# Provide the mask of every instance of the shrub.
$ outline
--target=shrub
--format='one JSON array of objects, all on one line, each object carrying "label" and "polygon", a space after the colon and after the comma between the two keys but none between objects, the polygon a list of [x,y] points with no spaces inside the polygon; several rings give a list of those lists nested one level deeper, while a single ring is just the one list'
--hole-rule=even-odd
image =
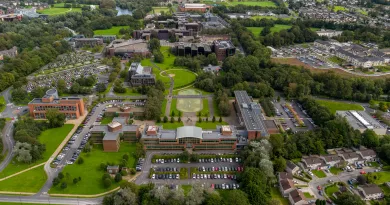
[{"label": "shrub", "polygon": [[128,173],[124,170],[121,170],[120,174],[123,176],[126,176],[127,174]]},{"label": "shrub", "polygon": [[136,170],[134,168],[130,168],[130,173],[131,175],[135,175],[136,174]]},{"label": "shrub", "polygon": [[77,161],[78,164],[83,164],[84,163],[84,159],[81,157],[79,157],[79,159]]},{"label": "shrub", "polygon": [[119,173],[118,172],[115,176],[114,180],[116,181],[114,182],[120,182],[122,179],[122,175]]},{"label": "shrub", "polygon": [[62,182],[61,185],[61,189],[63,189],[67,188],[67,183],[66,182]]},{"label": "shrub", "polygon": [[56,176],[53,180],[53,186],[57,186],[60,182],[60,179],[57,177]]},{"label": "shrub", "polygon": [[122,158],[127,161],[128,161],[129,157],[129,155],[128,154],[124,154]]},{"label": "shrub", "polygon": [[107,169],[107,165],[105,163],[101,163],[100,166],[100,170],[106,170]]},{"label": "shrub", "polygon": [[105,179],[111,179],[111,177],[108,173],[104,173],[106,174],[103,174],[102,178],[103,182]]},{"label": "shrub", "polygon": [[74,184],[77,184],[78,180],[78,178],[74,178],[73,181]]},{"label": "shrub", "polygon": [[108,178],[107,178],[103,180],[103,184],[105,188],[106,188],[110,187],[112,183],[110,179]]},{"label": "shrub", "polygon": [[61,171],[58,175],[58,177],[60,180],[64,178],[64,175]]}]

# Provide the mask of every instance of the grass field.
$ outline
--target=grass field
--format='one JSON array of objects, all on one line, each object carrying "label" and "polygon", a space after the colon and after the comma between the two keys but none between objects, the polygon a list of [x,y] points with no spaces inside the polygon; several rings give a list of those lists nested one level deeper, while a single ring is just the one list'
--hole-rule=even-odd
[{"label": "grass field", "polygon": [[338,191],[339,189],[339,187],[338,186],[334,184],[334,185],[329,186],[325,188],[325,193],[326,193],[328,197],[332,197],[332,194]]},{"label": "grass field", "polygon": [[184,89],[177,89],[173,91],[173,95],[180,95],[178,94],[182,91],[190,90],[194,90],[200,93],[202,93],[202,95],[208,95],[213,93],[209,92],[196,88],[192,85],[192,86],[189,87]]},{"label": "grass field", "polygon": [[39,191],[47,180],[47,176],[44,170],[43,169],[43,165],[41,166],[33,169],[16,176],[10,178],[0,182],[0,191],[24,192],[30,192],[34,193]]},{"label": "grass field", "polygon": [[177,98],[173,98],[171,104],[168,118],[169,117],[169,115],[170,117],[173,110],[176,116],[179,112],[179,110],[177,108],[177,103],[178,99]]},{"label": "grass field", "polygon": [[[132,156],[136,151],[136,145],[133,143],[121,143],[120,148],[118,152],[104,152],[101,145],[94,145],[92,151],[89,153],[83,153],[79,156],[84,159],[84,164],[75,164],[66,166],[63,170],[63,173],[69,173],[71,178],[67,180],[68,187],[65,189],[61,189],[59,185],[50,189],[49,193],[72,194],[96,194],[105,192],[119,186],[119,183],[114,183],[108,188],[104,188],[102,180],[102,177],[106,170],[100,170],[100,164],[109,162],[117,165],[121,162],[123,154],[129,154],[129,159],[127,165],[130,168],[135,167],[136,159]],[[81,181],[74,185],[72,181],[76,177],[81,177]]]},{"label": "grass field", "polygon": [[271,1],[243,1],[239,2],[237,1],[233,1],[235,2],[230,2],[226,5],[230,6],[243,5],[249,6],[253,6],[270,7],[277,7],[275,3]]},{"label": "grass field", "polygon": [[43,158],[33,163],[29,164],[20,163],[18,162],[14,159],[0,174],[0,178],[2,178],[23,170],[36,165],[47,161],[67,135],[72,129],[75,126],[72,124],[65,124],[63,127],[46,130],[42,132],[38,139],[41,143],[46,145],[46,150],[43,154],[42,156]]},{"label": "grass field", "polygon": [[229,124],[223,121],[221,122],[222,123],[218,122],[218,118],[216,118],[216,122],[212,122],[211,120],[208,122],[203,121],[200,123],[198,122],[197,121],[195,126],[200,127],[203,129],[207,129],[210,130],[210,129],[215,130],[217,125],[227,125]]},{"label": "grass field", "polygon": [[112,116],[104,116],[101,121],[102,126],[103,125],[106,125],[112,122],[112,121],[114,117]]},{"label": "grass field", "polygon": [[378,172],[370,173],[375,176],[376,176],[376,180],[375,178],[374,183],[379,185],[380,184],[384,184],[382,183],[389,182],[390,180],[390,172],[388,171],[384,171],[382,172]]},{"label": "grass field", "polygon": [[109,29],[101,30],[94,30],[94,35],[120,35],[119,31],[123,28],[126,29],[130,27],[128,26],[113,26]]},{"label": "grass field", "polygon": [[177,69],[173,69],[165,71],[166,74],[171,76],[174,80],[174,89],[184,87],[191,84],[195,81],[196,77],[195,73],[185,69],[181,69],[175,70]]},{"label": "grass field", "polygon": [[326,176],[326,174],[321,170],[312,170],[312,173],[318,177],[319,178],[325,178]]},{"label": "grass field", "polygon": [[[160,50],[164,56],[164,62],[162,63],[155,63],[160,69],[165,70],[175,68],[182,68],[180,67],[175,67],[174,65],[175,55],[171,54],[170,51],[170,47],[166,46],[161,46]],[[141,65],[146,66],[152,66],[152,64],[150,61],[150,59],[144,59],[141,61]]]},{"label": "grass field", "polygon": [[289,203],[288,199],[283,197],[280,193],[278,189],[279,188],[273,187],[271,189],[271,198],[274,199],[278,200],[279,202],[279,204],[284,205],[289,205]]},{"label": "grass field", "polygon": [[304,196],[307,198],[314,198],[314,196],[313,196],[308,192],[303,192]]},{"label": "grass field", "polygon": [[208,103],[208,99],[204,99],[202,100],[203,102],[202,111],[201,109],[202,116],[206,115],[209,116],[210,114]]},{"label": "grass field", "polygon": [[[277,20],[278,18],[279,17],[271,16],[251,16],[250,18],[255,20],[266,19]],[[292,19],[292,17],[286,17],[288,18],[283,18],[281,19],[288,20]]]},{"label": "grass field", "polygon": [[57,3],[59,4],[54,4],[54,6],[52,9],[51,7],[43,10],[37,10],[37,13],[49,15],[57,15],[64,14],[68,12],[80,12],[82,11],[81,8],[64,8],[64,3]]},{"label": "grass field", "polygon": [[6,107],[6,103],[4,97],[2,96],[0,96],[0,113],[4,111]]},{"label": "grass field", "polygon": [[184,126],[183,122],[179,122],[175,121],[174,123],[166,122],[168,123],[157,123],[157,125],[163,126],[163,129],[168,129],[172,130],[177,128],[180,127]]},{"label": "grass field", "polygon": [[357,110],[361,111],[365,109],[361,106],[361,105],[349,103],[341,102],[332,101],[328,100],[317,100],[318,103],[323,106],[327,107],[332,113],[336,113],[337,110]]},{"label": "grass field", "polygon": [[169,8],[167,7],[152,7],[152,12],[150,13],[159,14],[160,12],[160,15],[162,11],[165,13],[169,13]]},{"label": "grass field", "polygon": [[[178,98],[180,99],[176,99],[176,104],[175,108],[183,113],[184,112],[198,112],[202,110],[202,100],[199,98],[193,99],[195,98]],[[172,111],[172,106],[173,104],[172,102],[171,109]],[[177,112],[175,111],[175,113],[179,113]]]},{"label": "grass field", "polygon": [[184,194],[187,195],[192,188],[192,185],[181,185],[182,189],[184,190]]},{"label": "grass field", "polygon": [[[286,30],[291,28],[291,26],[289,25],[275,24],[275,26],[270,28],[272,33],[276,32],[280,32],[282,30]],[[263,29],[263,27],[247,27],[248,30],[252,32],[255,36],[259,36]]]},{"label": "grass field", "polygon": [[165,116],[167,101],[168,100],[164,98],[162,105],[161,112],[161,116]]}]

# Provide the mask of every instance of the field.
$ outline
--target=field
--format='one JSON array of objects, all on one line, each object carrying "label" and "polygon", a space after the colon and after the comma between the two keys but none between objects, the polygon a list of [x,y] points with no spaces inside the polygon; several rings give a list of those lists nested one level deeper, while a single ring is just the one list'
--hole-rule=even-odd
[{"label": "field", "polygon": [[[176,109],[181,111],[182,112],[197,112],[201,110],[204,103],[202,103],[202,100],[197,98],[181,98],[177,99],[174,99],[171,105],[171,108],[173,105]],[[200,95],[200,93],[198,91],[189,89],[185,89],[187,90],[180,91],[179,94],[180,95]],[[174,102],[175,100],[175,104]]]},{"label": "field", "polygon": [[318,177],[319,178],[325,178],[326,176],[326,174],[321,170],[312,170],[312,173]]},{"label": "field", "polygon": [[334,167],[331,167],[329,170],[332,174],[337,175],[341,172],[342,172],[342,169]]},{"label": "field", "polygon": [[374,181],[375,184],[382,184],[386,182],[389,182],[390,180],[390,172],[386,171],[382,171],[384,172],[380,172],[370,173],[374,176],[376,176],[376,179]]},{"label": "field", "polygon": [[221,122],[222,123],[218,122],[218,118],[216,118],[216,122],[212,122],[211,120],[208,122],[203,121],[200,123],[198,122],[197,121],[195,126],[200,127],[203,129],[214,130],[215,130],[217,125],[227,125],[229,124],[223,121]]},{"label": "field", "polygon": [[167,7],[152,7],[152,12],[150,13],[159,14],[160,12],[160,15],[162,11],[165,13],[169,13],[169,8]]},{"label": "field", "polygon": [[72,124],[65,124],[63,127],[46,130],[43,132],[41,134],[38,138],[38,140],[42,143],[46,145],[46,150],[43,154],[42,156],[43,158],[33,163],[29,164],[20,163],[16,161],[17,160],[11,162],[0,174],[0,178],[2,178],[18,172],[28,168],[47,161],[67,135],[72,129],[75,126]]},{"label": "field", "polygon": [[177,88],[181,88],[191,84],[195,81],[196,77],[195,73],[185,69],[170,69],[172,70],[163,71],[160,75],[164,73],[167,75],[171,76],[174,80],[174,89]]},{"label": "field", "polygon": [[208,95],[213,93],[211,93],[194,87],[195,86],[190,86],[188,87],[187,87],[183,89],[179,89],[179,90],[177,89],[173,91],[173,95],[179,95],[179,92],[184,91],[189,89],[198,91],[199,92],[203,94],[201,95]]},{"label": "field", "polygon": [[329,198],[330,197],[334,194],[332,193],[334,193],[338,191],[339,190],[338,186],[334,184],[334,185],[329,186],[325,188],[325,192]]},{"label": "field", "polygon": [[345,64],[345,60],[340,58],[336,56],[331,56],[333,57],[329,57],[328,60],[339,65],[343,64],[344,62]]},{"label": "field", "polygon": [[[250,18],[255,20],[260,19],[258,20],[262,19],[266,19],[277,20],[278,18],[279,17],[271,16],[253,16]],[[292,17],[289,17],[287,18],[283,18],[281,19],[288,20],[292,19]]]},{"label": "field", "polygon": [[112,122],[112,121],[114,117],[112,116],[104,116],[101,121],[102,126],[103,125],[106,125]]},{"label": "field", "polygon": [[[165,70],[175,68],[182,68],[180,67],[175,67],[174,65],[175,55],[170,53],[170,47],[166,46],[161,46],[160,50],[162,53],[164,57],[164,62],[162,63],[155,63],[160,69]],[[141,61],[141,65],[146,66],[152,66],[152,63],[150,59],[144,59]]]},{"label": "field", "polygon": [[[272,33],[277,32],[281,32],[279,31],[289,29],[292,27],[289,25],[275,24],[275,26],[270,28]],[[247,27],[248,30],[252,32],[255,36],[259,36],[261,32],[263,29],[263,27]]]},{"label": "field", "polygon": [[177,128],[180,127],[184,126],[183,122],[179,122],[175,121],[174,123],[166,122],[168,123],[157,123],[157,125],[163,126],[163,130],[164,129],[172,130]]},{"label": "field", "polygon": [[314,196],[313,196],[308,192],[303,192],[304,196],[307,198],[314,198]]},{"label": "field", "polygon": [[270,7],[277,7],[275,3],[271,1],[245,1],[237,2],[239,1],[235,1],[233,2],[229,2],[228,5],[229,6],[244,5],[249,6],[253,6]]},{"label": "field", "polygon": [[336,113],[337,110],[357,110],[361,111],[365,109],[360,105],[356,104],[352,104],[343,102],[339,102],[327,100],[317,100],[318,103],[323,106],[328,108],[333,114]]},{"label": "field", "polygon": [[210,114],[208,102],[208,99],[204,98],[206,99],[201,100],[203,101],[203,105],[201,113],[203,117],[205,115],[207,116],[211,115]]},{"label": "field", "polygon": [[[65,189],[61,189],[59,185],[50,189],[49,193],[70,194],[97,194],[105,192],[119,186],[119,183],[114,183],[108,188],[104,188],[102,180],[102,177],[106,170],[100,170],[100,164],[110,162],[108,163],[118,164],[120,163],[124,154],[129,154],[129,159],[126,165],[130,168],[135,167],[136,160],[133,156],[136,150],[136,146],[133,142],[132,144],[126,143],[121,143],[120,148],[118,152],[104,152],[101,145],[94,145],[92,150],[90,153],[86,153],[82,152],[81,156],[84,160],[84,164],[76,164],[66,166],[63,170],[63,173],[69,173],[71,177],[67,180],[68,187]],[[81,177],[81,181],[76,184],[73,184],[72,180],[77,177]]]},{"label": "field", "polygon": [[162,105],[161,112],[161,116],[165,116],[166,107],[167,103],[167,99],[164,98]]},{"label": "field", "polygon": [[0,182],[0,191],[22,192],[30,192],[35,193],[39,191],[47,180],[47,176],[44,170],[43,169],[43,165],[23,173]]},{"label": "field", "polygon": [[128,26],[113,26],[109,29],[101,30],[94,30],[94,35],[120,35],[119,31],[123,28],[126,29],[130,27]]},{"label": "field", "polygon": [[0,96],[0,113],[4,111],[6,107],[6,103],[4,97],[2,96]]},{"label": "field", "polygon": [[54,6],[53,8],[49,8],[42,10],[37,10],[37,13],[49,15],[57,15],[64,14],[68,12],[80,12],[82,11],[81,8],[64,8],[64,3],[57,3],[59,4],[54,4]]}]

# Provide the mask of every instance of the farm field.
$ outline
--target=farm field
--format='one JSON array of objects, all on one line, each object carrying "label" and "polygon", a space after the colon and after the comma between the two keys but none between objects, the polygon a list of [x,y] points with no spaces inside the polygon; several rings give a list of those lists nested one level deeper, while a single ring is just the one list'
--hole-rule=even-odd
[{"label": "farm field", "polygon": [[[69,173],[70,177],[68,180],[64,178],[68,185],[68,187],[62,190],[59,185],[55,186],[50,189],[49,193],[54,194],[54,193],[63,194],[97,194],[105,192],[119,186],[119,183],[115,183],[114,180],[112,184],[109,188],[104,188],[102,180],[102,177],[106,170],[100,170],[100,164],[110,162],[108,163],[118,164],[122,161],[122,157],[124,154],[128,154],[129,158],[127,163],[127,167],[131,168],[135,167],[136,160],[133,156],[136,151],[136,143],[120,143],[120,148],[118,152],[104,152],[102,146],[95,144],[92,149],[90,153],[82,152],[80,156],[84,159],[84,164],[76,164],[66,166],[63,170],[63,174]],[[76,184],[74,184],[72,180],[77,177],[81,177],[81,181]]]},{"label": "farm field", "polygon": [[119,31],[123,28],[126,29],[130,27],[128,26],[113,26],[109,29],[101,30],[94,30],[94,35],[120,35]]},{"label": "farm field", "polygon": [[38,139],[41,143],[46,145],[46,150],[43,154],[41,159],[33,163],[29,164],[20,163],[15,160],[8,165],[0,174],[0,178],[2,178],[18,172],[28,168],[39,164],[47,161],[61,143],[74,126],[73,124],[65,124],[63,127],[50,129],[46,130],[42,132]]},{"label": "farm field", "polygon": [[360,111],[364,110],[364,109],[361,105],[349,103],[341,102],[332,101],[328,100],[317,100],[318,103],[323,106],[327,107],[332,113],[336,113],[337,110],[356,110]]}]

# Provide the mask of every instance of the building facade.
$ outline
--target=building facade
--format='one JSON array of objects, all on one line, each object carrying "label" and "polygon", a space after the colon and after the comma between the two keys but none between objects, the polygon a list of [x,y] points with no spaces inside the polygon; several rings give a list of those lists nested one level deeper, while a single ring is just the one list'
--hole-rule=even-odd
[{"label": "building facade", "polygon": [[150,67],[143,67],[140,62],[133,62],[130,66],[130,67],[128,71],[129,75],[129,79],[132,86],[152,85],[154,85],[156,82],[155,76],[156,75],[152,74],[152,68]]},{"label": "building facade", "polygon": [[85,106],[82,98],[74,97],[65,97],[59,98],[56,89],[51,89],[46,92],[46,95],[41,98],[34,98],[28,105],[31,118],[32,117],[35,119],[46,119],[46,112],[50,109],[57,109],[66,116],[67,119],[78,119],[79,117],[84,115],[85,110]]},{"label": "building facade", "polygon": [[74,39],[75,45],[78,49],[79,48],[86,46],[93,47],[101,45],[103,45],[103,39],[101,38],[76,38],[78,39]]}]

